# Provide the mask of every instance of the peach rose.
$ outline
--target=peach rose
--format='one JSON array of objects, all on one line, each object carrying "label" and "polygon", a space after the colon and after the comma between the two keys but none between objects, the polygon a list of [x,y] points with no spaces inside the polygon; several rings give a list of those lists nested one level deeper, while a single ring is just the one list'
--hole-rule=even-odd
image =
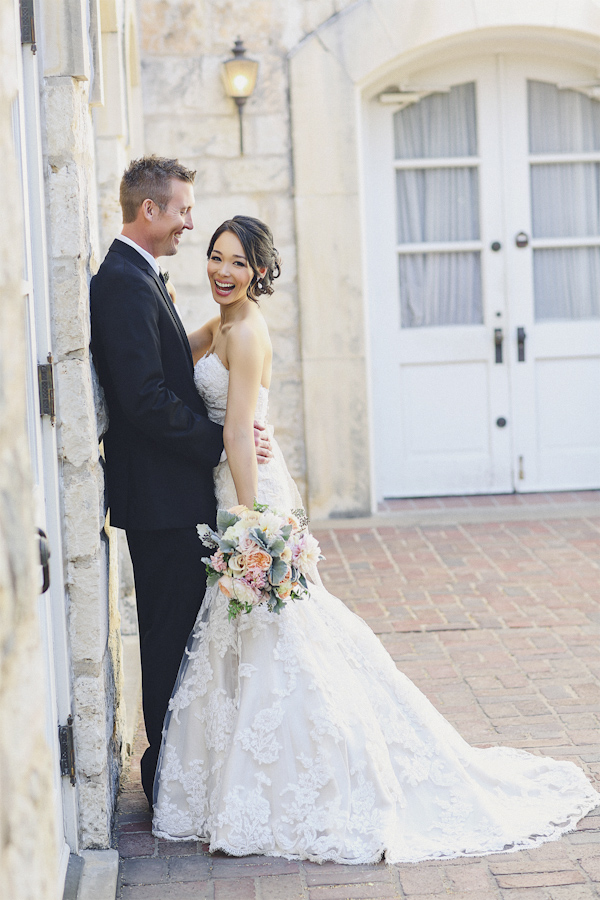
[{"label": "peach rose", "polygon": [[292,583],[290,578],[277,586],[277,592],[278,596],[282,599],[287,599],[291,595],[292,587]]},{"label": "peach rose", "polygon": [[231,599],[233,587],[233,579],[228,576],[222,576],[219,580],[218,584],[220,590],[223,594]]},{"label": "peach rose", "polygon": [[270,554],[261,548],[258,547],[255,549],[244,552],[244,559],[247,569],[256,569],[264,571],[268,571],[271,566],[272,560]]},{"label": "peach rose", "polygon": [[229,509],[228,511],[233,514],[239,516],[248,511],[247,507],[243,505],[238,505]]}]

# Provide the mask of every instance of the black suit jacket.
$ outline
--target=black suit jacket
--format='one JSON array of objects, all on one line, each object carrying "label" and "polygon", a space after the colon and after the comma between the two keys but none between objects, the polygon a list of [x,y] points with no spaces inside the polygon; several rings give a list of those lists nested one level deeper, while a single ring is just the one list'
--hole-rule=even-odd
[{"label": "black suit jacket", "polygon": [[98,272],[91,280],[91,348],[99,379],[105,393],[109,415],[109,427],[104,439],[106,463],[107,500],[111,511],[111,524],[120,528],[150,530],[187,527],[204,522],[215,524],[215,502],[212,469],[218,462],[223,449],[222,427],[208,420],[205,406],[194,385],[192,356],[186,334],[163,283],[150,264],[133,248],[115,239]]}]

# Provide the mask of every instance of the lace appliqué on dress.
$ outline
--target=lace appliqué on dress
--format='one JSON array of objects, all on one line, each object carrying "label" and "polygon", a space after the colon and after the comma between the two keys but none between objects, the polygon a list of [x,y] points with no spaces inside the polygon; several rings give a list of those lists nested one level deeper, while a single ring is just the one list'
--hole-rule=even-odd
[{"label": "lace appliqu\u00e9 on dress", "polygon": [[[290,858],[358,864],[378,861],[384,853],[390,863],[486,854],[536,846],[574,828],[580,817],[600,803],[598,796],[576,764],[543,758],[508,748],[472,749],[401,672],[365,623],[319,584],[310,584],[310,598],[288,604],[279,616],[260,608],[230,623],[227,616],[227,599],[215,588],[209,589],[187,649],[167,716],[155,792],[154,834],[174,840],[203,839],[214,849],[237,855],[259,853]],[[259,468],[259,500],[283,511],[299,508],[302,503],[274,438],[274,460]],[[210,355],[197,363],[194,378],[212,419],[223,424],[227,399],[228,373],[218,358]],[[233,481],[226,460],[214,472],[219,507],[237,503]],[[255,417],[267,422],[268,392],[262,387]]]}]

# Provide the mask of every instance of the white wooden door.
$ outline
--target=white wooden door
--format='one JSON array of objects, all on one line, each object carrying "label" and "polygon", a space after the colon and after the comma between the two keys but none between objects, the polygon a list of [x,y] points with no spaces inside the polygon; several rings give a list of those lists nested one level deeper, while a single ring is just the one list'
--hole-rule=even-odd
[{"label": "white wooden door", "polygon": [[[38,385],[38,366],[51,360],[50,313],[48,291],[41,131],[39,111],[39,78],[36,57],[29,44],[20,48],[19,92],[14,108],[14,136],[20,168],[24,215],[23,240],[24,253],[23,298],[27,329],[28,357],[27,364],[27,419],[33,479],[36,524],[48,537],[51,553],[49,571],[50,587],[39,596],[38,611],[44,658],[45,679],[40,687],[46,702],[46,735],[54,763],[54,796],[48,799],[54,807],[58,878],[57,895],[61,894],[70,852],[78,851],[77,801],[76,791],[67,777],[61,777],[58,726],[66,723],[71,710],[69,659],[61,539],[58,461],[55,427],[51,417],[41,415]],[[40,590],[43,585],[40,569]]]},{"label": "white wooden door", "polygon": [[[368,247],[367,270],[371,341],[375,487],[377,497],[499,492],[597,486],[600,482],[597,460],[600,436],[592,408],[597,403],[598,357],[591,356],[598,319],[552,322],[540,308],[540,280],[552,278],[534,255],[542,237],[530,237],[532,193],[530,167],[541,161],[529,158],[529,82],[540,75],[539,66],[498,56],[420,72],[404,95],[410,102],[402,107],[371,101],[365,113],[365,210]],[[585,73],[554,70],[554,83],[585,78]],[[594,245],[595,234],[558,235],[567,246],[574,239]],[[525,359],[519,360],[517,334],[525,334]],[[577,479],[572,477],[573,459],[583,459]],[[566,414],[572,441],[557,420]],[[538,284],[535,306],[534,265]],[[556,384],[565,385],[559,399]],[[569,479],[559,473],[567,465]]]},{"label": "white wooden door", "polygon": [[553,65],[507,58],[500,69],[505,95],[510,98],[510,114],[520,125],[503,144],[508,188],[506,192],[507,215],[506,246],[507,291],[510,299],[510,359],[513,432],[516,477],[514,487],[519,491],[583,489],[600,487],[600,104],[592,73],[566,67],[558,73]]}]

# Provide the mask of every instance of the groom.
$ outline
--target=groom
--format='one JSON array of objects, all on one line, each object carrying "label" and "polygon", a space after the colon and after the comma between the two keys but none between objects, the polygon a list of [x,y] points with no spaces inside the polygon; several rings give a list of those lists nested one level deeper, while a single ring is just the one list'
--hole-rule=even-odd
[{"label": "groom", "polygon": [[[184,232],[193,228],[192,218],[194,173],[173,159],[145,157],[132,162],[121,180],[120,197],[124,223],[122,233],[114,240],[96,276],[91,281],[91,351],[109,411],[109,427],[104,437],[107,498],[112,526],[125,529],[134,570],[142,667],[143,714],[149,746],[141,761],[142,786],[150,804],[164,718],[184,649],[205,592],[206,576],[201,557],[206,553],[195,532],[198,522],[215,526],[216,510],[212,470],[219,462],[223,449],[222,427],[210,421],[193,381],[193,361],[186,333],[169,295],[156,258],[175,255]],[[264,461],[271,455],[268,442],[257,437],[257,456]]]}]

